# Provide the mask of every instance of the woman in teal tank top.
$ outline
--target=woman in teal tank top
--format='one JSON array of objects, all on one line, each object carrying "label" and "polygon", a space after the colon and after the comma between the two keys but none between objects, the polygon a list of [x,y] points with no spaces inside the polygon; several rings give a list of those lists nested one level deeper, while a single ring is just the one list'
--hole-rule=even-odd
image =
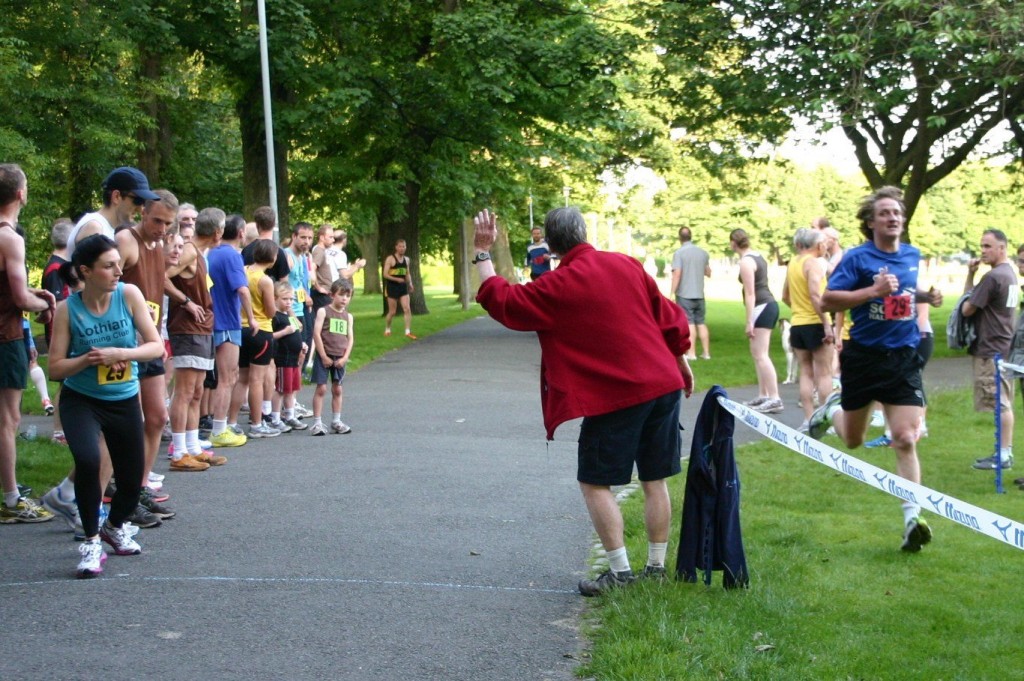
[{"label": "woman in teal tank top", "polygon": [[[103,235],[92,235],[78,243],[72,261],[62,266],[60,275],[71,284],[83,283],[81,289],[59,304],[55,316],[49,355],[50,379],[64,381],[60,409],[66,436],[75,464],[75,487],[76,499],[86,539],[80,548],[81,558],[77,572],[81,579],[99,575],[106,557],[99,540],[109,543],[117,555],[141,554],[141,548],[134,538],[136,530],[126,519],[138,505],[144,467],[143,420],[138,394],[137,362],[162,357],[164,348],[140,289],[121,282],[120,256],[114,241]],[[117,484],[107,521],[99,528],[99,511],[105,482],[100,481],[101,433],[106,443]]]}]

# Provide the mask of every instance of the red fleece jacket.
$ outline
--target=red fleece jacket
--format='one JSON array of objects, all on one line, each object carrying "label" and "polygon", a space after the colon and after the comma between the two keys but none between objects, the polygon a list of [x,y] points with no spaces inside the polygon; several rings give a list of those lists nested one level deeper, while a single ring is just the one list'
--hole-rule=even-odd
[{"label": "red fleece jacket", "polygon": [[656,283],[635,259],[622,254],[598,251],[588,244],[580,244],[562,257],[559,267],[527,285],[512,285],[499,275],[483,281],[476,299],[496,321],[511,329],[537,332],[541,347],[541,399],[547,438],[552,439],[556,428],[565,421],[584,416],[602,415],[645,402],[685,387],[676,358],[686,353],[690,346],[687,318],[681,308],[661,294]]}]

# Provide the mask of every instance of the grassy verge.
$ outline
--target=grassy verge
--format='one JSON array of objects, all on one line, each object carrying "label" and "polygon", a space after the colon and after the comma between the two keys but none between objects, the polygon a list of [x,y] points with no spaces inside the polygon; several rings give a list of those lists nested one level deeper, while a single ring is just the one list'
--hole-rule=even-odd
[{"label": "grassy verge", "polygon": [[[1022,558],[1019,551],[929,513],[935,539],[917,555],[899,552],[902,518],[898,500],[766,441],[738,448],[744,539],[752,580],[750,590],[725,592],[718,572],[711,587],[682,583],[646,584],[605,597],[590,612],[588,632],[593,646],[580,674],[597,679],[956,679],[1021,678],[1021,671],[1003,655],[1007,641],[1018,641],[1024,633],[1017,602],[1006,593],[1007,577],[1018,573]],[[992,436],[991,415],[973,413],[969,390],[933,394],[928,417],[930,436],[919,445],[925,485],[1018,520],[1023,493],[1011,485],[1004,496],[993,493],[993,475],[969,467],[975,457],[990,453]],[[641,567],[646,554],[641,497],[638,493],[624,503],[629,550],[636,567]],[[673,571],[685,474],[672,480],[672,496],[676,504],[669,569]],[[854,456],[894,471],[892,449],[858,449]]]}]

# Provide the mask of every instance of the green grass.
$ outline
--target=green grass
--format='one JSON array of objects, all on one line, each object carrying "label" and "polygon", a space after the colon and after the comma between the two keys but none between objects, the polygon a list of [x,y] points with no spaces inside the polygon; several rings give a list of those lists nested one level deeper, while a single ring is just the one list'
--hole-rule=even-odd
[{"label": "green grass", "polygon": [[[1024,628],[1009,580],[1019,573],[1023,555],[1016,549],[928,513],[935,539],[917,555],[900,552],[902,514],[896,499],[765,440],[736,450],[741,479],[743,535],[751,577],[751,589],[725,592],[717,572],[710,587],[683,583],[645,584],[606,596],[590,610],[586,630],[593,645],[579,675],[597,679],[952,679],[1023,678],[1024,672],[1005,655],[1007,643],[1022,640]],[[1005,516],[1020,520],[1022,495],[1011,483],[1006,495],[993,493],[993,475],[969,468],[975,457],[992,451],[991,415],[974,413],[968,389],[930,395],[929,436],[920,443],[923,484]],[[646,554],[641,495],[637,493],[624,503],[628,549],[635,567],[642,567]],[[670,481],[675,508],[668,569],[673,572],[686,474]],[[887,470],[895,470],[892,449],[858,449],[854,455]],[[837,438],[827,438],[828,443],[839,448]]]}]

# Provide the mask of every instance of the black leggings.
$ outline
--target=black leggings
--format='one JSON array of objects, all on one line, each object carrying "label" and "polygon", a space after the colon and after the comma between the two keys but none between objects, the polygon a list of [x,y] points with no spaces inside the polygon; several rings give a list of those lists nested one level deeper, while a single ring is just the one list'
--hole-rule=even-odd
[{"label": "black leggings", "polygon": [[119,527],[138,505],[144,464],[143,418],[138,396],[116,401],[100,400],[75,391],[65,385],[61,391],[60,413],[65,435],[75,463],[75,493],[85,535],[90,538],[98,533],[99,510],[103,492],[100,486],[100,454],[99,439],[101,432],[106,441],[117,482],[116,492],[112,498],[109,519],[111,525]]}]

